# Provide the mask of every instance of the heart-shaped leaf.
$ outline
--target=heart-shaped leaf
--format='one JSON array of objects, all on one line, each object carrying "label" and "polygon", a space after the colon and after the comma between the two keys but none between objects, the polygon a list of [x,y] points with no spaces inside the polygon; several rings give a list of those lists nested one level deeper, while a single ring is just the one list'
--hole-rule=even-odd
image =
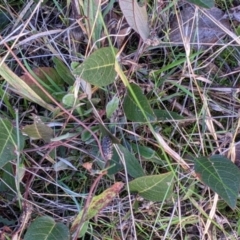
[{"label": "heart-shaped leaf", "polygon": [[173,178],[174,176],[172,172],[165,173],[165,174],[146,176],[135,179],[129,183],[130,191],[135,192],[136,192],[141,196],[146,199],[152,201],[163,201],[163,200],[168,198],[172,195],[173,191]]},{"label": "heart-shaped leaf", "polygon": [[144,41],[148,39],[149,35],[148,16],[146,8],[146,5],[140,7],[137,1],[138,0],[120,0],[119,3],[121,9],[130,27],[134,29],[141,37]]},{"label": "heart-shaped leaf", "polygon": [[51,240],[55,239],[60,240],[66,240],[70,239],[70,236],[68,228],[63,224],[61,223],[56,223],[53,218],[47,216],[43,216],[36,219],[34,221],[28,228],[28,229],[24,237],[24,240]]},{"label": "heart-shaped leaf", "polygon": [[237,166],[224,156],[220,155],[215,155],[211,157],[200,157],[196,159],[194,165],[196,173],[201,180],[215,192],[224,199],[231,208],[235,208],[237,199],[240,189],[240,171]]},{"label": "heart-shaped leaf", "polygon": [[[74,70],[74,74],[78,75],[80,77],[91,84],[101,87],[102,86],[106,86],[114,82],[116,76],[115,67],[115,55],[111,47],[105,47],[107,48],[102,48],[97,50],[93,53],[79,66],[75,69]],[[114,49],[115,53],[117,53],[117,49]]]}]

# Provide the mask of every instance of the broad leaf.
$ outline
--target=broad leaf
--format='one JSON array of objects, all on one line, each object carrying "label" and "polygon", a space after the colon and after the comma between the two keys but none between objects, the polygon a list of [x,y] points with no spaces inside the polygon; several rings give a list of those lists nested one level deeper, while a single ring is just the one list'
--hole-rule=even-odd
[{"label": "broad leaf", "polygon": [[39,217],[35,219],[33,223],[29,226],[27,231],[24,237],[24,240],[51,240],[55,239],[60,240],[66,240],[70,239],[70,236],[68,228],[62,223],[56,223],[53,218],[46,216],[42,216],[44,217]]},{"label": "broad leaf", "polygon": [[139,153],[140,155],[146,159],[150,159],[153,158],[156,153],[155,151],[150,148],[149,147],[135,144],[131,144],[131,145],[135,152]]},{"label": "broad leaf", "polygon": [[[115,68],[115,55],[110,47],[105,47],[107,48],[102,48],[97,50],[93,53],[79,66],[75,69],[74,70],[74,74],[78,75],[80,77],[91,84],[101,87],[102,86],[106,86],[114,82],[115,80],[116,75]],[[117,49],[114,49],[115,53],[117,52]]]},{"label": "broad leaf", "polygon": [[130,27],[134,29],[141,37],[144,41],[148,39],[150,30],[149,31],[148,20],[148,16],[146,8],[146,3],[144,6],[140,7],[137,1],[138,0],[123,0],[119,1],[119,4],[124,16],[126,19]]},{"label": "broad leaf", "polygon": [[231,208],[236,208],[236,203],[240,189],[240,171],[237,166],[224,156],[220,155],[215,155],[211,157],[200,157],[195,160],[195,171],[199,178],[208,186],[215,192],[224,199]]},{"label": "broad leaf", "polygon": [[107,103],[106,110],[107,119],[108,118],[110,118],[114,112],[115,112],[118,107],[119,103],[119,97],[118,99],[115,95],[111,100],[111,101]]},{"label": "broad leaf", "polygon": [[20,151],[23,149],[24,145],[24,138],[20,132],[19,135],[20,135],[19,144],[21,146],[18,146],[17,135],[17,130],[13,128],[11,122],[6,119],[2,119],[0,118],[0,164],[0,168],[1,168],[7,163],[12,160],[16,159],[17,155],[16,150]]},{"label": "broad leaf", "polygon": [[[16,193],[17,189],[16,190],[15,175],[13,167],[15,168],[11,162],[9,162],[2,167],[1,168],[3,171],[1,175],[0,188],[0,193],[9,192],[9,191],[12,192]],[[5,194],[9,201],[13,200],[12,199],[12,195]]]},{"label": "broad leaf", "polygon": [[141,196],[146,199],[152,201],[162,201],[168,198],[172,195],[173,191],[173,177],[174,177],[173,173],[170,172],[168,173],[158,175],[146,176],[135,179],[129,183],[130,191],[135,192],[136,192]]},{"label": "broad leaf", "polygon": [[72,107],[78,103],[78,100],[76,99],[74,94],[73,93],[69,93],[65,95],[64,96],[62,99],[62,104],[63,102],[64,106],[68,107]]},{"label": "broad leaf", "polygon": [[135,178],[140,177],[145,175],[144,171],[139,162],[129,150],[121,145],[118,145],[119,148],[124,157],[123,162],[124,160],[126,165],[127,171],[127,172],[130,176]]},{"label": "broad leaf", "polygon": [[127,119],[128,119],[135,122],[146,122],[147,120],[141,110],[139,106],[140,105],[145,114],[150,120],[154,120],[156,118],[155,117],[154,113],[149,104],[147,99],[143,94],[141,88],[135,84],[132,84],[130,85],[133,91],[135,96],[138,100],[138,103],[136,103],[136,102],[129,89],[128,88],[127,94],[124,100],[123,105],[124,111],[126,115]]},{"label": "broad leaf", "polygon": [[214,7],[214,0],[186,0],[190,3],[192,3],[200,7],[201,7],[209,9],[213,7]]},{"label": "broad leaf", "polygon": [[[109,166],[111,166],[112,167],[108,170],[108,174],[111,175],[123,170],[124,168],[122,162],[123,161],[125,161],[127,172],[131,177],[135,178],[144,176],[145,174],[138,160],[135,158],[133,153],[132,153],[126,148],[119,144],[117,146],[117,152],[114,147],[113,151],[113,155],[111,160],[110,161]],[[119,153],[120,150],[120,155]]]},{"label": "broad leaf", "polygon": [[74,77],[69,69],[61,60],[56,57],[55,58],[54,56],[53,61],[55,65],[55,68],[59,75],[65,82],[71,86],[71,84],[72,86],[75,80]]},{"label": "broad leaf", "polygon": [[50,142],[51,139],[53,134],[53,130],[42,122],[42,121],[39,116],[34,115],[34,122],[32,125],[28,125],[22,128],[22,133],[28,136],[33,140],[42,139],[46,142]]}]

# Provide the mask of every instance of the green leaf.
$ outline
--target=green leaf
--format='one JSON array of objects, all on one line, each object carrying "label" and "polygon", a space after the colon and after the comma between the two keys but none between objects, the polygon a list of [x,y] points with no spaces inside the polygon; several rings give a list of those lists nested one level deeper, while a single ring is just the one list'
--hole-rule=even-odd
[{"label": "green leaf", "polygon": [[20,151],[23,149],[24,145],[24,137],[19,133],[20,136],[19,143],[20,146],[18,146],[17,135],[17,130],[13,128],[13,127],[10,121],[6,119],[2,119],[0,118],[0,164],[0,168],[1,168],[7,163],[17,158],[16,152],[17,150]]},{"label": "green leaf", "polygon": [[101,1],[83,1],[84,4],[83,5],[84,14],[87,18],[86,24],[87,32],[89,33],[91,32],[92,41],[96,43],[97,47],[100,47],[100,42],[98,41],[101,37],[101,36],[103,25],[101,13]]},{"label": "green leaf", "polygon": [[143,157],[146,159],[150,159],[153,158],[156,153],[155,151],[148,147],[134,144],[131,144],[132,147],[134,151],[138,153]]},{"label": "green leaf", "polygon": [[111,100],[111,101],[107,103],[106,110],[107,118],[109,119],[116,110],[118,108],[119,102],[119,97],[118,99],[115,95]]},{"label": "green leaf", "polygon": [[[122,160],[124,161],[125,161],[127,172],[130,176],[135,178],[140,177],[145,175],[145,174],[138,160],[134,157],[133,153],[129,152],[129,150],[121,145],[119,144],[115,144],[119,147],[118,148],[119,151],[116,151],[114,147],[113,151],[113,155],[109,165],[112,166],[108,171],[108,174],[111,175],[123,170],[123,167]],[[119,152],[120,150],[121,154],[117,153]],[[124,159],[122,159],[122,157],[123,155]]]},{"label": "green leaf", "polygon": [[55,65],[55,68],[59,75],[65,82],[71,86],[71,84],[72,86],[75,80],[74,77],[67,66],[59,59],[60,58],[55,57],[54,56],[53,61]]},{"label": "green leaf", "polygon": [[187,2],[197,5],[197,6],[209,9],[213,7],[214,7],[214,0],[187,0]]},{"label": "green leaf", "polygon": [[158,120],[180,120],[184,119],[184,117],[175,112],[166,110],[153,109],[154,113],[156,116]]},{"label": "green leaf", "polygon": [[4,12],[3,10],[4,8],[0,10],[0,31],[2,31],[10,22],[11,17],[9,15],[6,10]]},{"label": "green leaf", "polygon": [[141,88],[135,84],[130,84],[136,98],[137,98],[139,103],[136,103],[134,98],[131,93],[129,89],[128,88],[127,94],[124,100],[123,104],[123,108],[125,113],[128,120],[136,122],[146,122],[147,120],[141,110],[139,106],[140,105],[143,110],[148,118],[151,120],[155,120],[155,116],[153,111],[151,108],[147,99],[143,94]]},{"label": "green leaf", "polygon": [[[111,47],[105,47],[107,48],[102,48],[97,50],[93,53],[78,67],[74,70],[74,74],[78,75],[80,77],[91,84],[101,87],[102,86],[106,86],[114,82],[115,80],[116,75],[115,68],[115,54],[113,54],[113,51]],[[114,49],[114,52],[117,53],[117,49]]]},{"label": "green leaf", "polygon": [[65,240],[70,239],[70,236],[68,228],[63,224],[61,223],[56,223],[53,218],[46,216],[42,216],[44,217],[39,217],[36,219],[34,221],[28,228],[28,229],[24,237],[24,240],[51,240],[55,239],[60,240]]},{"label": "green leaf", "polygon": [[127,172],[129,175],[135,178],[140,177],[145,175],[145,174],[139,162],[129,150],[121,145],[118,145],[119,148],[124,157],[125,165],[126,163]]},{"label": "green leaf", "polygon": [[113,148],[113,155],[111,160],[110,161],[109,166],[110,166],[112,167],[108,169],[108,173],[109,175],[113,175],[123,170],[123,166],[119,156],[115,148]]},{"label": "green leaf", "polygon": [[[12,163],[9,162],[6,164],[1,168],[3,171],[1,175],[0,188],[0,193],[9,192],[11,192],[16,193],[17,189],[16,190],[15,175],[13,168]],[[12,200],[12,196],[7,194],[6,196],[10,202]]]},{"label": "green leaf", "polygon": [[215,192],[224,199],[231,208],[235,208],[237,199],[240,189],[240,171],[237,166],[224,156],[220,155],[215,155],[209,158],[207,157],[200,157],[195,160],[194,168],[196,173],[201,180]]},{"label": "green leaf", "polygon": [[135,179],[129,183],[130,191],[132,192],[136,192],[141,196],[146,199],[152,201],[162,201],[169,198],[172,195],[173,191],[173,178],[174,176],[172,172],[168,172],[170,173],[160,174],[162,175],[156,175],[146,176]]},{"label": "green leaf", "polygon": [[76,105],[76,99],[74,95],[75,94],[70,93],[65,95],[64,96],[62,99],[62,103],[67,107],[73,107],[74,105],[75,103]]},{"label": "green leaf", "polygon": [[22,133],[23,133],[28,136],[33,140],[42,139],[46,142],[50,142],[51,139],[53,135],[53,130],[42,122],[42,121],[38,116],[34,115],[34,122],[32,125],[28,125],[22,128]]},{"label": "green leaf", "polygon": [[[89,131],[85,130],[83,132],[82,130],[81,139],[82,141],[86,143],[88,141],[92,138],[92,135]],[[94,133],[98,131],[99,131],[99,126],[97,125],[98,126],[94,126],[90,128]]]},{"label": "green leaf", "polygon": [[86,239],[84,237],[87,232],[89,225],[89,221],[88,221],[84,222],[84,223],[82,227],[79,232],[79,238]]}]

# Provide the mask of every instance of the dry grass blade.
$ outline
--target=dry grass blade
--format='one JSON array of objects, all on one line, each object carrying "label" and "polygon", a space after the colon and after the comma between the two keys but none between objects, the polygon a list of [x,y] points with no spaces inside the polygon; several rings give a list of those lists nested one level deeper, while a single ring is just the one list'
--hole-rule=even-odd
[{"label": "dry grass blade", "polygon": [[[44,101],[20,78],[4,63],[2,63],[0,67],[0,74],[12,87],[13,85],[13,90],[23,97],[32,101],[49,110],[50,111],[54,111],[54,107],[52,105],[48,104]],[[0,60],[1,62],[1,58]]]}]

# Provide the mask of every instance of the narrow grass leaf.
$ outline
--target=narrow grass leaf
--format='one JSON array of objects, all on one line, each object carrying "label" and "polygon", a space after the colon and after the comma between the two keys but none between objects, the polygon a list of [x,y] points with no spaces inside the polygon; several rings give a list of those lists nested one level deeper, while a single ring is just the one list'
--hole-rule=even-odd
[{"label": "narrow grass leaf", "polygon": [[6,119],[2,119],[0,118],[0,164],[0,168],[10,161],[11,161],[17,158],[16,152],[17,150],[20,151],[23,149],[24,145],[24,138],[20,133],[20,146],[18,146],[17,137],[17,130],[13,128],[13,127],[10,121]]},{"label": "narrow grass leaf", "polygon": [[[34,68],[32,71],[30,67],[28,67],[29,72],[41,85],[46,90],[52,95],[55,96],[57,92],[58,93],[62,93],[64,89],[63,87],[64,83],[63,81],[55,69],[50,67],[44,67]],[[29,76],[28,74],[21,75],[21,79],[39,96],[45,101],[48,103],[52,103],[52,101],[35,83]]]},{"label": "narrow grass leaf", "polygon": [[34,220],[28,228],[28,229],[24,237],[24,240],[51,240],[55,239],[60,240],[66,240],[70,239],[70,236],[68,228],[62,223],[57,223],[53,218],[46,216],[42,216],[44,217],[39,217]]},{"label": "narrow grass leaf", "polygon": [[196,173],[200,180],[208,186],[221,197],[222,197],[231,208],[235,208],[238,196],[240,189],[240,171],[237,166],[224,156],[220,155],[215,155],[211,157],[200,157],[195,160],[194,168]]},{"label": "narrow grass leaf", "polygon": [[158,120],[183,120],[184,118],[184,117],[175,112],[166,110],[154,109],[154,111],[153,109],[154,113],[156,116]]},{"label": "narrow grass leaf", "polygon": [[195,99],[195,96],[185,87],[180,84],[179,84],[174,81],[168,80],[169,81],[165,81],[170,83],[174,86],[175,86],[180,89],[187,95],[192,98]]},{"label": "narrow grass leaf", "polygon": [[[182,55],[178,56],[177,55],[175,60],[174,58],[174,61],[161,68],[158,70],[153,70],[151,73],[151,75],[156,76],[161,76],[161,73],[166,72],[169,70],[173,69],[175,67],[179,67],[179,66],[187,61],[187,58],[185,57],[182,58]],[[201,51],[196,52],[198,53],[194,53],[189,56],[189,59],[192,61],[203,52]]]},{"label": "narrow grass leaf", "polygon": [[98,41],[101,37],[101,34],[103,26],[100,14],[101,14],[101,1],[99,0],[93,0],[89,1],[84,1],[83,7],[84,13],[84,14],[87,18],[86,24],[87,22],[87,27],[88,35],[92,37],[93,42],[96,42],[96,44],[99,48],[100,46],[100,42]]},{"label": "narrow grass leaf", "polygon": [[146,176],[135,179],[129,183],[130,191],[132,192],[136,192],[141,196],[146,199],[152,201],[162,201],[172,196],[173,192],[173,180],[174,174],[171,172],[165,174]]},{"label": "narrow grass leaf", "polygon": [[[154,112],[153,112],[147,99],[146,96],[143,95],[142,90],[140,87],[135,84],[130,84],[135,96],[138,100],[138,103],[137,103],[129,90],[128,89],[127,94],[124,100],[123,105],[124,112],[126,115],[127,119],[128,119],[135,122],[146,122],[146,119],[142,111],[144,111],[149,120],[154,120],[155,118]],[[142,108],[142,109],[139,108],[139,104]]]},{"label": "narrow grass leaf", "polygon": [[123,0],[119,1],[119,4],[124,16],[126,19],[130,27],[134,29],[141,37],[144,41],[148,39],[150,30],[149,29],[148,20],[148,16],[146,8],[146,4],[142,5],[144,6],[139,6],[137,0]]},{"label": "narrow grass leaf", "polygon": [[[93,53],[79,66],[75,69],[74,68],[74,73],[89,83],[99,87],[103,86],[107,86],[115,81],[116,74],[115,69],[115,56],[111,47],[106,47],[97,50]],[[117,49],[114,49],[115,53],[117,53]]]},{"label": "narrow grass leaf", "polygon": [[197,6],[209,9],[213,7],[214,7],[214,0],[187,0],[187,2],[197,5]]}]

